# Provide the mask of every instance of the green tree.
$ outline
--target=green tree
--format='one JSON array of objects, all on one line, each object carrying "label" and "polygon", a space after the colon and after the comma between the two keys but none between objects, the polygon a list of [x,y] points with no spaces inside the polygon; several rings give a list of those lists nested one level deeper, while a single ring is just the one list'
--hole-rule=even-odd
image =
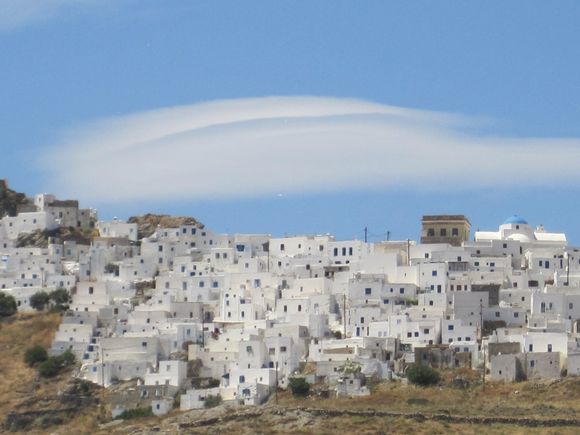
[{"label": "green tree", "polygon": [[289,385],[293,395],[299,397],[305,397],[309,395],[310,389],[310,385],[305,378],[299,377],[294,378],[289,378]]},{"label": "green tree", "polygon": [[60,288],[53,291],[49,294],[49,298],[53,305],[53,309],[56,311],[66,311],[68,308],[71,301],[70,295],[68,291],[64,288]]},{"label": "green tree", "polygon": [[55,376],[59,373],[64,369],[71,366],[75,363],[76,358],[73,352],[67,349],[62,355],[50,357],[44,361],[39,365],[39,374],[43,377],[51,377]]},{"label": "green tree", "polygon": [[439,372],[429,366],[417,364],[412,364],[407,370],[406,375],[408,380],[413,384],[424,386],[434,385],[438,383],[440,379]]},{"label": "green tree", "polygon": [[25,350],[24,360],[27,365],[31,367],[48,359],[48,355],[46,349],[39,345],[35,345]]},{"label": "green tree", "polygon": [[45,377],[54,377],[59,373],[61,368],[56,358],[55,357],[51,357],[41,363],[38,368],[40,376]]},{"label": "green tree", "polygon": [[17,310],[17,306],[16,301],[14,297],[3,292],[0,292],[0,316],[6,317],[15,314]]},{"label": "green tree", "polygon": [[30,297],[30,298],[29,302],[31,307],[37,310],[37,311],[41,311],[45,309],[45,308],[48,304],[50,300],[49,294],[44,291],[40,291],[35,293]]},{"label": "green tree", "polygon": [[66,350],[64,353],[56,357],[58,364],[62,367],[67,367],[71,366],[75,363],[76,359],[75,355],[74,354],[71,350]]}]

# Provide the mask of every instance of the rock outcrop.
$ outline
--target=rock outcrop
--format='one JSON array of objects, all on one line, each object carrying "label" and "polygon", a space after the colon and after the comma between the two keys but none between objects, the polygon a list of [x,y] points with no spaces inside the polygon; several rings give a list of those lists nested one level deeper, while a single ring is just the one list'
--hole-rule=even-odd
[{"label": "rock outcrop", "polygon": [[178,217],[167,215],[146,214],[142,216],[135,216],[131,217],[126,221],[129,223],[136,223],[138,227],[138,238],[141,239],[145,237],[149,237],[159,228],[176,228],[182,225],[195,225],[202,229],[204,226],[194,218],[190,217]]}]

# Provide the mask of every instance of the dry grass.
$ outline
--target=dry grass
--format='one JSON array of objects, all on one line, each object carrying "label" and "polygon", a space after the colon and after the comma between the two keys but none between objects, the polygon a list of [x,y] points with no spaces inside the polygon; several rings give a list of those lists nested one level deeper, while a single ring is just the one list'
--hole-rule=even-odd
[{"label": "dry grass", "polygon": [[[2,432],[3,419],[11,412],[16,411],[51,409],[52,404],[51,400],[58,392],[65,389],[71,378],[70,372],[66,372],[54,378],[46,380],[37,378],[37,373],[36,369],[28,367],[23,360],[26,349],[34,345],[40,345],[46,348],[50,347],[56,331],[61,321],[61,316],[57,313],[32,313],[17,315],[0,323],[0,395],[0,432]],[[76,415],[65,427],[52,427],[47,433],[76,434],[89,434],[95,432],[98,409],[89,415],[85,414]],[[41,431],[34,431],[28,433],[44,433]]]},{"label": "dry grass", "polygon": [[484,390],[480,384],[463,389],[448,386],[423,388],[394,382],[380,384],[372,396],[353,399],[329,399],[311,398],[304,400],[295,399],[288,393],[279,394],[280,404],[291,406],[313,406],[330,409],[373,409],[404,412],[447,413],[454,415],[520,417],[532,416],[538,418],[580,418],[580,378],[569,378],[558,382],[527,382],[510,384],[501,382],[487,382]]},{"label": "dry grass", "polygon": [[27,366],[22,359],[27,348],[37,344],[47,348],[49,347],[60,322],[60,314],[20,314],[11,319],[0,323],[0,374],[0,415],[5,415],[14,408],[17,403],[30,395],[36,374],[36,370]]}]

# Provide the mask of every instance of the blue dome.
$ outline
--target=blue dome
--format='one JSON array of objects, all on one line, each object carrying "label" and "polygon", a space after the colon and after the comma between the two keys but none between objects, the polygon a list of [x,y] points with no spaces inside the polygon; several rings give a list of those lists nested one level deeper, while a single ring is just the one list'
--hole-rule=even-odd
[{"label": "blue dome", "polygon": [[517,215],[514,215],[505,220],[504,224],[528,224],[528,222],[523,218]]}]

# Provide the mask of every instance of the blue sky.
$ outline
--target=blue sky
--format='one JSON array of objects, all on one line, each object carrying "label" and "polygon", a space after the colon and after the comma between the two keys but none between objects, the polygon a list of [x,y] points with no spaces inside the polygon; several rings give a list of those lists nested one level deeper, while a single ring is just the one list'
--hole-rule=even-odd
[{"label": "blue sky", "polygon": [[[17,190],[79,197],[83,205],[97,207],[105,219],[152,211],[193,215],[217,231],[286,234],[331,232],[340,238],[361,237],[365,225],[376,240],[389,231],[392,239],[418,238],[421,214],[464,213],[471,219],[474,228],[494,229],[510,214],[524,215],[532,225],[542,224],[549,230],[567,232],[570,242],[580,244],[580,227],[577,222],[580,167],[580,3],[573,1],[452,2],[448,1],[291,1],[63,0],[0,0],[0,174]],[[149,172],[154,163],[164,167],[154,178]],[[169,127],[170,119],[181,119],[181,125]],[[124,172],[139,172],[141,176],[130,177]]]}]

